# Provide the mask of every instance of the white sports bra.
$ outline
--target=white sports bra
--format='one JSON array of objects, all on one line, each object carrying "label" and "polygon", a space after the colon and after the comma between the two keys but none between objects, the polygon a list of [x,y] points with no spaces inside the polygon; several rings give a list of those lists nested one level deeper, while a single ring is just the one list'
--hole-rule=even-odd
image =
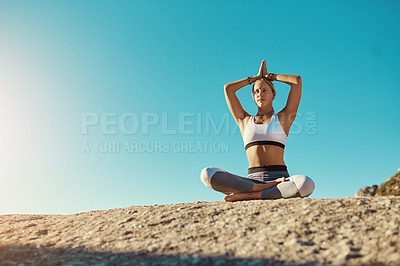
[{"label": "white sports bra", "polygon": [[270,122],[265,124],[256,124],[254,121],[254,116],[251,116],[244,130],[243,137],[244,144],[246,151],[250,147],[254,145],[273,145],[278,146],[284,148],[287,136],[285,132],[282,127],[278,117],[275,112],[272,117]]}]

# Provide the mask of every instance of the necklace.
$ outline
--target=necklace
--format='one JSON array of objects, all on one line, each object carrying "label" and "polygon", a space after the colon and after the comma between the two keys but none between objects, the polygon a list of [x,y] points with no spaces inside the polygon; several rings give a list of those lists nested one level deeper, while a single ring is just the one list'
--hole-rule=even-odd
[{"label": "necklace", "polygon": [[[263,120],[268,120],[268,118],[269,118],[273,115],[274,111],[275,110],[272,110],[263,114],[262,114],[257,113],[256,117],[257,115],[263,123],[265,121]],[[267,119],[264,119],[265,118]]]}]

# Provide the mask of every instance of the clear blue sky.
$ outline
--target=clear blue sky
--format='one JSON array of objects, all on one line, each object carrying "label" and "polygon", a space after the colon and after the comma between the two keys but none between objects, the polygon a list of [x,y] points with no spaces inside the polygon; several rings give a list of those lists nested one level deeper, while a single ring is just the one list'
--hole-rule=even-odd
[{"label": "clear blue sky", "polygon": [[[257,74],[262,59],[267,61],[268,72],[302,75],[303,93],[298,116],[287,141],[285,161],[291,174],[304,174],[312,177],[317,186],[311,198],[352,197],[360,187],[381,183],[396,173],[400,163],[399,82],[400,58],[399,5],[397,1],[300,1],[17,1],[0,1],[0,213],[70,213],[127,206],[222,200],[223,195],[206,188],[199,179],[201,168],[215,166],[245,177],[248,165],[241,137],[227,108],[223,92],[223,84]],[[244,107],[252,115],[257,111],[248,86],[237,93]],[[276,83],[277,95],[274,105],[276,112],[283,108],[289,89],[289,85]],[[197,145],[206,145],[208,149],[197,150]],[[96,151],[95,144],[101,144],[104,149]],[[126,149],[125,145],[133,145],[134,149]]]}]

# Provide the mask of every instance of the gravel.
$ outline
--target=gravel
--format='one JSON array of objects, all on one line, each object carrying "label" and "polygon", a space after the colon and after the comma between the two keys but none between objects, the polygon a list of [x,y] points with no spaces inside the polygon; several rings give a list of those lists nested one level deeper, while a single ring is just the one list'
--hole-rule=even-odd
[{"label": "gravel", "polygon": [[299,198],[266,201],[260,200],[226,203],[221,201],[147,206],[135,206],[117,209],[80,213],[72,215],[0,215],[0,265],[161,265],[316,265],[400,265],[400,197],[392,196],[378,197],[325,199]]}]

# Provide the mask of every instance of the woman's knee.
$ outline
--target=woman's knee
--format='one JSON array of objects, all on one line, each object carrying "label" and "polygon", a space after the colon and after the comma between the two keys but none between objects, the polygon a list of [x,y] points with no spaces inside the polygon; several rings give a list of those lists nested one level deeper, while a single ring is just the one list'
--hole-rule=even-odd
[{"label": "woman's knee", "polygon": [[202,182],[209,188],[213,189],[213,187],[211,185],[211,179],[213,175],[217,172],[227,172],[224,170],[219,168],[213,167],[207,167],[203,169],[202,170],[200,176]]},{"label": "woman's knee", "polygon": [[314,190],[315,186],[315,184],[312,179],[307,176],[303,175],[292,175],[294,176],[290,176],[290,181],[294,182],[301,196],[302,197],[306,197],[312,194]]}]

